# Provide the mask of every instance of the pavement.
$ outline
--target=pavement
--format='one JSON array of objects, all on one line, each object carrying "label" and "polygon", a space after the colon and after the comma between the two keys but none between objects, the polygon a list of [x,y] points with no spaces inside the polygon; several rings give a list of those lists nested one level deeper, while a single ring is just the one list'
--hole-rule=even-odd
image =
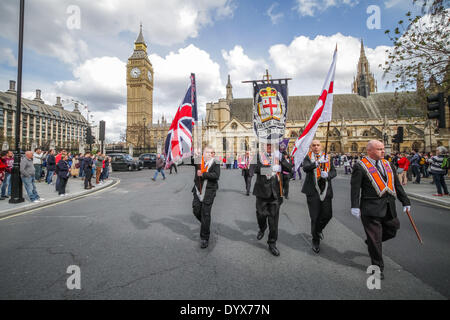
[{"label": "pavement", "polygon": [[[282,255],[275,257],[267,250],[267,232],[261,241],[256,240],[258,229],[255,214],[255,198],[244,194],[244,182],[239,170],[221,170],[219,188],[212,210],[210,246],[206,249],[200,249],[199,224],[192,214],[193,167],[181,166],[177,174],[168,175],[165,180],[150,181],[155,170],[113,173],[121,182],[105,192],[33,211],[29,214],[13,216],[0,220],[0,299],[207,299],[287,299],[291,300],[308,299],[446,299],[450,298],[448,269],[450,261],[448,209],[423,208],[414,201],[415,217],[425,240],[425,245],[419,245],[404,216],[400,217],[402,228],[397,237],[383,245],[385,264],[385,279],[381,283],[381,289],[370,290],[367,286],[368,276],[366,272],[370,262],[361,223],[350,214],[349,177],[340,175],[335,180],[334,216],[325,230],[320,253],[316,254],[311,250],[310,219],[305,197],[300,191],[303,181],[291,181],[290,198],[284,202],[280,210],[279,231],[277,246]],[[68,267],[74,265],[80,268],[81,290],[67,288]],[[421,273],[415,271],[414,266],[421,268]],[[407,252],[409,260],[402,257]],[[434,278],[429,280],[424,274]]]},{"label": "pavement", "polygon": [[[49,185],[45,182],[35,183],[37,192],[42,199],[46,199],[38,203],[32,203],[29,198],[24,187],[23,190],[23,196],[25,200],[24,202],[16,204],[10,204],[8,198],[4,200],[0,201],[0,219],[9,216],[52,205],[77,199],[84,197],[119,183],[120,180],[116,178],[111,178],[107,180],[102,184],[96,185],[95,182],[95,178],[92,180],[95,187],[89,190],[84,190],[84,179],[78,178],[70,178],[66,187],[66,193],[69,194],[61,198],[55,190],[55,185]],[[56,180],[55,176],[53,180]]]}]

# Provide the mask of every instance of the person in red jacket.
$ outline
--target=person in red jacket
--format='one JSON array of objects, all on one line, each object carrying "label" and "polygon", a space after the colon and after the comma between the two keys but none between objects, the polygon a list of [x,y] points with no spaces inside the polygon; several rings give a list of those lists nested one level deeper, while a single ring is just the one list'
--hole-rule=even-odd
[{"label": "person in red jacket", "polygon": [[[7,167],[8,167],[6,161],[6,157],[8,153],[7,151],[3,151],[1,152],[0,165],[0,185],[2,185],[3,181],[4,180]],[[0,199],[3,200],[5,199]]]},{"label": "person in red jacket", "polygon": [[398,169],[397,171],[401,185],[406,185],[407,183],[407,172],[409,168],[410,162],[406,156],[404,155],[406,154],[401,154],[401,156],[397,163],[398,163]]}]

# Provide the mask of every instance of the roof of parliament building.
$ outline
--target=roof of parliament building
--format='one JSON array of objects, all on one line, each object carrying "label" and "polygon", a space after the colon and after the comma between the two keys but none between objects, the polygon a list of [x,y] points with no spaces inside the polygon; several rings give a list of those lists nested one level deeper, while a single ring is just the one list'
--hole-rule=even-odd
[{"label": "roof of parliament building", "polygon": [[[416,92],[404,92],[400,93],[388,92],[386,93],[372,93],[366,98],[356,94],[334,94],[332,120],[340,120],[343,118],[347,120],[376,119],[383,119],[386,115],[389,119],[419,117],[424,117],[424,108],[418,104],[418,98]],[[288,100],[288,110],[287,121],[301,121],[308,120],[318,100],[319,96],[290,96]],[[253,116],[253,98],[244,98],[242,99],[233,99],[230,105],[231,118],[239,119],[242,122],[252,122]]]},{"label": "roof of parliament building", "polygon": [[[87,121],[78,109],[76,104],[74,111],[65,110],[60,101],[59,96],[55,105],[47,105],[41,98],[41,91],[36,89],[36,97],[32,100],[24,98],[21,99],[21,112],[27,114],[43,117],[46,117],[61,121],[72,122],[81,125],[87,125]],[[4,109],[10,109],[11,111],[15,111],[17,96],[16,98],[15,82],[11,81],[9,90],[5,92],[0,92],[0,106]]]}]

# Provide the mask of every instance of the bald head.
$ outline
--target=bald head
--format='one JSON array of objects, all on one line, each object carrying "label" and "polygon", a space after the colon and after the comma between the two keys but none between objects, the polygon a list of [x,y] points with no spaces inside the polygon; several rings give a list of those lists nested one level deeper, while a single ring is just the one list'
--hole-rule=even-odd
[{"label": "bald head", "polygon": [[385,152],[384,145],[383,143],[377,140],[373,140],[369,141],[366,148],[368,156],[373,159],[375,160],[379,160],[384,159]]}]

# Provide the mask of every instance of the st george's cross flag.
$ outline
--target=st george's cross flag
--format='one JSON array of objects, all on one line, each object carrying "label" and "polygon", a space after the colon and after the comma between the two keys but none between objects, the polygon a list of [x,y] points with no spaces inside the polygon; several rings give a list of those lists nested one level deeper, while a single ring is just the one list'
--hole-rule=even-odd
[{"label": "st george's cross flag", "polygon": [[294,156],[295,166],[295,170],[297,171],[309,150],[310,145],[314,137],[319,124],[322,123],[331,121],[332,116],[333,94],[334,81],[337,56],[337,46],[333,56],[333,60],[318,101],[306,126],[303,132],[296,142],[293,150],[290,156]]},{"label": "st george's cross flag", "polygon": [[176,113],[169,130],[165,143],[166,165],[172,161],[179,161],[186,157],[190,157],[192,148],[192,135],[194,123],[194,120],[197,121],[197,105],[195,81],[195,75],[191,73],[191,85],[187,91],[185,96]]}]

